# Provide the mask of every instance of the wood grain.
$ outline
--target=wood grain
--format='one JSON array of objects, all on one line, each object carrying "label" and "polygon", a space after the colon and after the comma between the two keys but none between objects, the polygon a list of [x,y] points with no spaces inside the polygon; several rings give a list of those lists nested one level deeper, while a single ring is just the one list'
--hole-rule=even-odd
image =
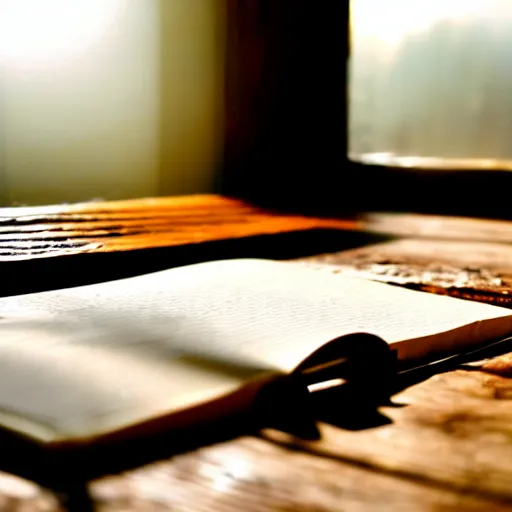
[{"label": "wood grain", "polygon": [[278,213],[264,210],[240,201],[213,195],[200,195],[183,197],[117,201],[106,203],[86,203],[71,205],[0,209],[0,261],[25,260],[50,256],[55,257],[73,254],[120,252],[187,245],[215,241],[319,229],[343,230],[354,231],[358,229],[356,220],[328,219]]},{"label": "wood grain", "polygon": [[207,242],[313,230],[336,230],[342,232],[362,232],[383,237],[405,238],[413,236],[417,240],[425,240],[423,247],[429,249],[428,253],[439,255],[439,243],[443,243],[442,250],[455,252],[458,258],[463,258],[463,246],[469,256],[476,249],[483,257],[473,262],[487,264],[489,255],[506,266],[506,245],[512,242],[512,225],[504,221],[426,215],[374,213],[345,218],[312,217],[263,209],[242,201],[215,195],[198,195],[168,198],[155,198],[33,207],[0,208],[0,261],[31,260],[35,258],[66,256],[73,254],[107,253],[181,246]]},{"label": "wood grain", "polygon": [[[279,442],[346,462],[350,462],[408,480],[426,483],[465,494],[504,501],[512,507],[512,410],[509,402],[512,397],[512,384],[510,379],[481,371],[476,367],[471,371],[458,370],[454,372],[437,376],[396,396],[393,401],[397,407],[382,407],[381,412],[391,420],[390,424],[378,428],[354,432],[343,430],[327,424],[322,425],[322,440],[316,443],[306,443],[275,432],[266,432],[267,436]],[[491,364],[512,370],[509,362],[497,360]]]},{"label": "wood grain", "polygon": [[496,500],[487,500],[418,482],[399,480],[385,473],[368,471],[364,468],[324,457],[313,457],[303,452],[252,438],[244,438],[235,442],[206,449],[176,459],[173,465],[163,463],[137,471],[123,477],[107,479],[94,485],[93,492],[97,501],[105,505],[105,510],[122,510],[127,504],[144,503],[144,507],[136,510],[231,511],[236,512],[241,509],[249,511],[305,511],[394,510],[398,511],[431,510],[506,510],[507,504]]},{"label": "wood grain", "polygon": [[458,240],[507,243],[512,243],[512,223],[508,221],[466,217],[403,213],[368,213],[361,216],[365,229],[378,232],[386,232],[407,237],[453,240]]},{"label": "wood grain", "polygon": [[332,267],[336,272],[358,276],[420,290],[490,303],[506,307],[512,307],[512,245],[493,242],[457,241],[438,239],[407,238],[350,250],[339,253],[315,256],[304,261],[307,265]]},{"label": "wood grain", "polygon": [[[512,508],[512,355],[506,354],[492,359],[471,363],[451,372],[439,374],[400,393],[393,399],[394,405],[380,408],[381,422],[360,430],[341,428],[344,411],[333,406],[319,413],[322,440],[308,443],[267,429],[259,438],[246,437],[193,452],[130,472],[94,482],[90,488],[99,511],[282,511],[301,510],[310,512],[395,510],[400,511],[504,511]],[[333,229],[347,236],[354,231],[396,235],[391,241],[301,259],[303,265],[327,265],[335,272],[346,272],[414,288],[511,306],[512,282],[512,228],[508,223],[433,216],[389,216],[377,214],[344,220],[311,218],[264,211],[237,201],[211,196],[5,210],[0,213],[0,251],[14,249],[23,261],[33,261],[36,270],[48,270],[53,262],[74,261],[73,251],[107,255],[114,263],[120,255],[161,244],[170,247],[196,245],[201,252],[205,240],[222,238],[238,240],[267,232],[274,245],[288,232],[312,228]],[[59,509],[54,497],[28,483],[0,473],[0,505],[3,510],[55,511]],[[14,268],[14,264],[2,252],[4,268]],[[320,253],[314,247],[303,247],[304,253]]]},{"label": "wood grain", "polygon": [[[510,509],[508,501],[490,497],[481,497],[473,493],[461,493],[435,483],[406,478],[398,478],[392,473],[326,457],[313,456],[294,445],[280,444],[259,439],[247,437],[229,443],[202,449],[196,452],[177,457],[171,461],[154,464],[122,475],[103,479],[91,484],[92,495],[99,511],[110,512],[156,512],[160,511],[187,512],[236,512],[240,510],[258,512],[302,511],[307,512],[334,511],[357,511],[361,510],[410,512],[431,510],[453,511],[458,510],[500,512]],[[0,475],[0,485],[2,510],[13,511],[22,509],[47,512],[60,510],[54,498],[25,482],[15,480],[6,475]]]}]

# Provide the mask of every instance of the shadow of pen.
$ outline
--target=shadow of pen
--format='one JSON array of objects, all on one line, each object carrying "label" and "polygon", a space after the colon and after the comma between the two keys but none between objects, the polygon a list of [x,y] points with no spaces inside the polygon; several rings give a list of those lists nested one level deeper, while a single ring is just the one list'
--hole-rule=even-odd
[{"label": "shadow of pen", "polygon": [[[381,382],[367,374],[373,370],[369,367],[366,372],[362,371],[362,377],[355,383],[347,381],[341,385],[315,392],[310,393],[310,406],[315,420],[348,430],[362,430],[390,424],[392,421],[379,410],[379,406],[405,407],[404,405],[393,402],[393,396],[436,375],[460,369],[471,371],[487,371],[480,366],[469,366],[470,363],[499,356],[512,351],[512,337],[493,342],[464,353],[454,355],[433,361],[416,362],[413,367],[398,369],[394,375],[380,373]],[[377,401],[367,399],[371,396],[371,388],[380,385],[384,393],[372,395]],[[336,374],[336,367],[330,367],[331,374]],[[367,378],[367,387],[360,385]],[[346,365],[346,360],[341,363]]]}]

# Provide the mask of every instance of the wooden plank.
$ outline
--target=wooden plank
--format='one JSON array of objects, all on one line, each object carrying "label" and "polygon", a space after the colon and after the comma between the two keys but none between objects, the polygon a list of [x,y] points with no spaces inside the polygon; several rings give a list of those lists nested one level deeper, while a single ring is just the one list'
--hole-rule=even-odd
[{"label": "wooden plank", "polygon": [[466,217],[402,213],[387,213],[378,212],[372,213],[360,214],[360,220],[367,230],[372,232],[387,233],[399,236],[436,239],[478,241],[487,242],[512,243],[512,225],[510,221],[490,219],[482,219]]},{"label": "wooden plank", "polygon": [[311,217],[262,209],[242,201],[214,195],[140,199],[121,201],[0,209],[0,261],[7,261],[87,253],[108,253],[177,246],[222,240],[313,230],[332,230],[370,233],[391,237],[413,236],[418,239],[465,243],[492,242],[504,245],[512,242],[512,225],[503,221],[405,214],[363,214],[358,217],[342,219]]},{"label": "wooden plank", "polygon": [[205,194],[206,195],[195,195],[149,198],[140,198],[128,200],[110,201],[94,201],[82,203],[35,206],[28,206],[6,207],[0,209],[0,219],[7,221],[19,219],[25,217],[32,217],[47,218],[53,216],[63,216],[75,214],[81,215],[90,214],[95,215],[99,213],[124,213],[129,212],[134,214],[142,212],[146,213],[154,211],[160,212],[168,210],[178,210],[185,209],[190,210],[196,208],[202,210],[206,203],[213,208],[231,208],[236,207],[240,209],[246,208],[245,203],[234,199],[226,198],[222,196]]},{"label": "wooden plank", "polygon": [[91,253],[108,253],[181,246],[222,240],[239,239],[272,234],[298,232],[318,229],[331,230],[359,231],[357,222],[350,219],[326,219],[266,211],[237,200],[209,195],[192,196],[56,206],[0,209],[0,262],[7,261]]},{"label": "wooden plank", "polygon": [[[295,511],[312,512],[329,511],[338,512],[366,510],[370,511],[425,512],[433,510],[466,510],[486,512],[503,512],[509,509],[508,502],[455,492],[448,488],[408,479],[398,479],[386,472],[368,470],[360,465],[343,462],[327,457],[314,456],[283,445],[249,437],[245,437],[232,442],[202,449],[196,452],[177,457],[171,461],[154,464],[117,476],[102,479],[91,485],[92,496],[100,511],[109,512],[125,511],[142,512],[176,511],[189,512],[272,512]],[[54,498],[29,483],[0,474],[0,505],[7,504],[2,510],[28,510],[36,512],[57,512],[58,508]]]},{"label": "wooden plank", "polygon": [[340,253],[326,254],[305,259],[305,263],[313,266],[320,265],[335,268],[337,272],[405,286],[410,288],[490,303],[506,307],[512,307],[512,245],[498,243],[407,238],[358,248]]},{"label": "wooden plank", "polygon": [[96,500],[108,510],[132,504],[134,510],[164,510],[228,512],[249,511],[302,511],[307,512],[364,510],[387,511],[468,510],[506,511],[507,503],[454,493],[450,490],[405,480],[399,480],[387,474],[368,471],[360,467],[323,457],[316,457],[278,445],[251,438],[244,438],[235,442],[201,450],[196,453],[176,458],[172,464],[162,463],[133,472],[123,477],[107,479],[94,485],[93,492]]},{"label": "wooden plank", "polygon": [[[397,407],[383,407],[380,412],[390,419],[390,424],[377,428],[355,432],[351,432],[326,424],[322,424],[322,441],[311,443],[301,441],[276,432],[268,431],[266,437],[295,448],[368,467],[404,478],[440,486],[466,494],[502,500],[512,505],[512,412],[509,401],[512,396],[512,381],[501,374],[512,375],[512,358],[507,356],[480,366],[468,371],[461,370],[433,377],[426,382],[411,388],[395,397],[393,401]],[[496,375],[496,368],[500,369],[500,375]]]}]

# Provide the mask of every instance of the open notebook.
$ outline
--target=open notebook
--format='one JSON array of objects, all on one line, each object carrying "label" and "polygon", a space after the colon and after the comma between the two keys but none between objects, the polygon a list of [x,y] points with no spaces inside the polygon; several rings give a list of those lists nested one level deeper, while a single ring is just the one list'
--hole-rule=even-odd
[{"label": "open notebook", "polygon": [[396,349],[399,359],[417,359],[431,354],[452,353],[512,334],[512,315],[504,308],[407,290],[389,285],[337,275],[325,269],[311,269],[298,263],[251,259],[203,263],[107,283],[0,299],[0,425],[3,431],[56,452],[82,452],[121,441],[128,444],[138,438],[175,429],[185,430],[248,404],[269,383],[293,372],[308,356],[337,337],[356,332],[376,334]]}]

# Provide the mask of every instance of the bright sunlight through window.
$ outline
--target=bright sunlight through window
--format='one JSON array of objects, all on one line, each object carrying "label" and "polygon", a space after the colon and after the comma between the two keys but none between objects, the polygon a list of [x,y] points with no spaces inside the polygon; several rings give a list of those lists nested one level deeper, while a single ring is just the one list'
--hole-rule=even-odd
[{"label": "bright sunlight through window", "polygon": [[74,56],[85,50],[103,37],[114,20],[120,8],[121,0],[0,0],[0,63],[23,68],[35,68],[49,66]]},{"label": "bright sunlight through window", "polygon": [[373,38],[387,46],[392,48],[401,42],[406,35],[423,31],[427,29],[441,19],[450,19],[456,21],[462,21],[467,17],[473,15],[486,7],[487,0],[427,0],[423,1],[403,0],[352,0],[351,7],[351,13],[352,29],[358,37]]}]

